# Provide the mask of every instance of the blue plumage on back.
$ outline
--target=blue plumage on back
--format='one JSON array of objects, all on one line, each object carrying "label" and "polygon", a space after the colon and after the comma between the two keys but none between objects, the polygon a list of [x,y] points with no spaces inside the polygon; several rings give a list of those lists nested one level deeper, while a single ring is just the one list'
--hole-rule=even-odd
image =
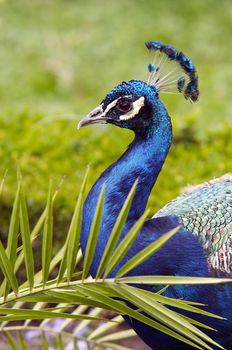
[{"label": "blue plumage on back", "polygon": [[[161,170],[172,141],[172,130],[170,118],[166,109],[158,97],[161,92],[169,92],[183,93],[184,97],[196,102],[199,94],[197,73],[193,63],[182,53],[171,46],[156,42],[148,42],[147,46],[155,55],[148,66],[149,74],[148,83],[137,80],[122,83],[112,89],[99,106],[95,109],[80,122],[79,126],[97,123],[108,123],[119,127],[131,129],[135,134],[135,138],[126,151],[119,159],[103,172],[90,191],[84,205],[81,238],[81,246],[84,254],[98,197],[103,185],[106,184],[106,190],[102,222],[95,254],[91,268],[91,274],[95,276],[109,236],[120,211],[129,192],[134,182],[138,178],[138,183],[133,201],[120,240],[126,235],[128,231],[144,211],[151,191]],[[112,273],[113,276],[123,264],[142,249],[171,229],[182,223],[183,227],[158,253],[132,271],[130,275],[156,275],[209,276],[215,273],[231,273],[232,247],[231,239],[232,233],[231,222],[232,194],[231,190],[232,178],[229,177],[203,185],[179,197],[162,209],[151,219],[146,222],[133,245]],[[209,304],[209,311],[228,317],[228,321],[211,320],[211,326],[219,330],[213,338],[229,350],[232,350],[232,309],[231,305],[232,289],[231,285],[209,286],[174,286],[165,290],[168,297],[183,298]],[[137,321],[126,319],[139,335],[152,349],[161,350],[186,350],[190,347]],[[199,315],[197,320],[205,322],[204,317]]]}]

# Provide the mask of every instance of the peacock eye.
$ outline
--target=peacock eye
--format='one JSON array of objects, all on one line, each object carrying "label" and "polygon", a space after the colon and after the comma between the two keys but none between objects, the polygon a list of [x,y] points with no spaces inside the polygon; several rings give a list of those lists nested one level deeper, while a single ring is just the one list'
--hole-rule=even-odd
[{"label": "peacock eye", "polygon": [[133,105],[132,101],[131,101],[127,99],[120,99],[117,104],[117,109],[122,112],[125,113],[131,111],[133,107]]}]

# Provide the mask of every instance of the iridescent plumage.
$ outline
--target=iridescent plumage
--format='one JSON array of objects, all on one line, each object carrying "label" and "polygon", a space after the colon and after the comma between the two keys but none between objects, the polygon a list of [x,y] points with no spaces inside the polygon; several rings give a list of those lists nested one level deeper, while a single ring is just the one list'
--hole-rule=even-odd
[{"label": "iridescent plumage", "polygon": [[[81,247],[84,255],[98,197],[103,185],[106,184],[102,221],[90,274],[95,276],[109,236],[127,196],[134,182],[138,181],[133,201],[119,240],[121,241],[145,210],[150,193],[162,168],[172,142],[172,131],[171,120],[165,107],[159,98],[159,93],[169,91],[174,87],[176,91],[192,101],[196,101],[199,95],[196,69],[189,58],[171,46],[155,41],[146,44],[150,51],[156,51],[155,59],[148,64],[149,77],[147,83],[137,80],[120,83],[108,93],[100,105],[79,122],[79,127],[96,123],[107,123],[132,130],[135,134],[135,138],[123,155],[102,173],[90,191],[84,205],[81,238]],[[231,174],[226,177],[217,179],[191,189],[171,202],[145,223],[132,246],[115,268],[111,275],[113,277],[128,260],[164,234],[181,223],[183,227],[159,251],[130,272],[130,275],[165,275],[209,277],[213,274],[232,273],[231,269],[232,249],[231,245],[232,195],[232,185]],[[208,328],[205,332],[228,350],[232,350],[232,284],[216,286],[203,285],[179,286],[171,286],[164,291],[164,295],[171,298],[178,298],[200,302],[207,305],[209,311],[227,318],[226,322],[213,319],[206,322],[219,331],[212,333]],[[190,346],[168,336],[136,320],[124,317],[144,341],[154,350],[189,350]],[[194,318],[199,322],[205,323],[205,318],[200,314],[196,316],[186,312],[186,316]],[[154,292],[154,286],[149,286],[150,290]],[[171,63],[174,67],[169,71]]]},{"label": "iridescent plumage", "polygon": [[232,275],[232,175],[228,174],[220,178],[212,180],[203,184],[189,188],[186,192],[169,203],[157,213],[154,217],[157,217],[171,215],[175,215],[180,218],[180,223],[188,230],[197,235],[208,257],[209,267],[213,270],[227,273]]}]

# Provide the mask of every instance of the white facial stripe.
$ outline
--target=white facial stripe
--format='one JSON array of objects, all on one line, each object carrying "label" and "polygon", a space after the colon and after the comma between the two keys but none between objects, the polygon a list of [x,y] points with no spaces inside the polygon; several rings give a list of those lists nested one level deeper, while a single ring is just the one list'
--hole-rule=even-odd
[{"label": "white facial stripe", "polygon": [[[111,109],[116,106],[118,99],[119,101],[122,97],[120,95],[120,97],[111,102],[106,108],[104,112],[105,115],[110,109]],[[125,97],[129,97],[129,95],[124,95],[126,96],[122,96]]]},{"label": "white facial stripe", "polygon": [[104,114],[105,114],[116,105],[118,100],[119,100],[119,98],[115,100],[108,105],[107,106],[104,112]]},{"label": "white facial stripe", "polygon": [[138,114],[140,110],[144,105],[145,98],[143,96],[133,102],[133,109],[126,114],[124,114],[119,117],[120,120],[128,120],[133,118]]}]

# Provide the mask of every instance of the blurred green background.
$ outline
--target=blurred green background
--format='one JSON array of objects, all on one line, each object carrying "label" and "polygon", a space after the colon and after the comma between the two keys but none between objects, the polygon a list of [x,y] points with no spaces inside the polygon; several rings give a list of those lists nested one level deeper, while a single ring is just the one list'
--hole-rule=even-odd
[{"label": "blurred green background", "polygon": [[1,177],[8,168],[2,207],[1,230],[7,231],[5,220],[9,213],[16,186],[16,167],[20,164],[29,201],[31,217],[36,216],[44,207],[49,178],[54,178],[55,184],[59,183],[63,175],[67,175],[58,198],[56,206],[59,210],[58,220],[61,226],[69,217],[87,164],[92,164],[92,169],[89,183],[90,187],[100,173],[122,153],[133,136],[130,132],[110,126],[94,126],[77,131],[76,126],[79,119],[99,104],[109,90],[124,79],[147,79],[146,65],[149,58],[143,43],[148,40],[159,40],[172,44],[190,57],[198,69],[201,95],[199,103],[192,105],[180,96],[162,95],[162,99],[167,106],[174,125],[174,143],[157,184],[148,203],[155,211],[179,193],[182,187],[190,183],[198,183],[231,171],[232,139],[232,64],[231,60],[232,54],[231,36],[232,32],[232,0],[177,0],[143,0],[92,1],[71,0],[61,1],[23,0],[7,1],[1,0],[0,5],[0,141]]}]

